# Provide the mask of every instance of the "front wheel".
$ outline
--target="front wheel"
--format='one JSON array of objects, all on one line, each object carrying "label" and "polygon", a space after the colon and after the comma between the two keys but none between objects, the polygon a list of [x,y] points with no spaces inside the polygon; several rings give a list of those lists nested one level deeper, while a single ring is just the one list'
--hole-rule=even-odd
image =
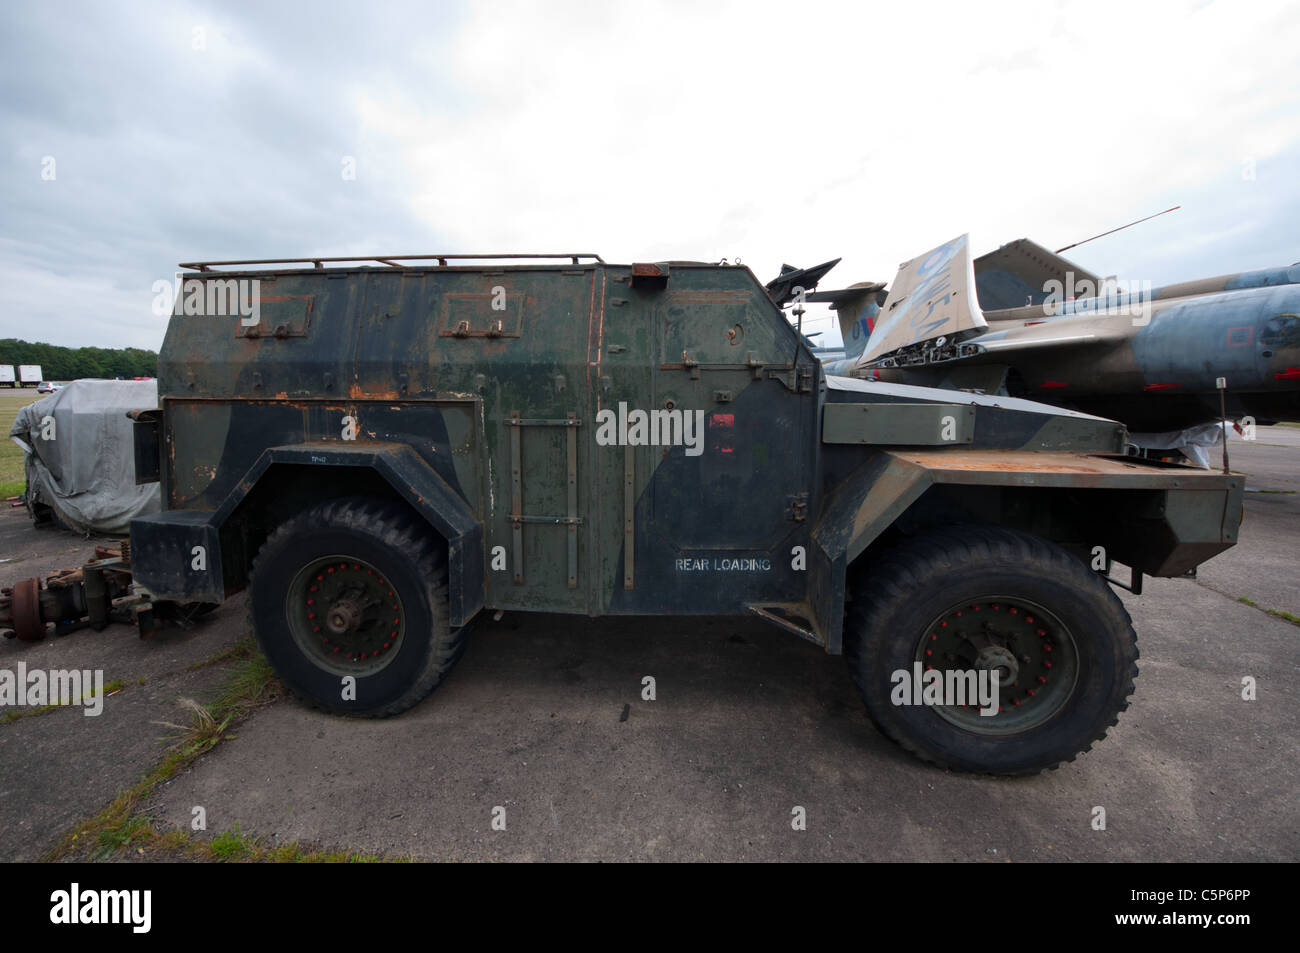
[{"label": "front wheel", "polygon": [[845,625],[845,656],[873,723],[888,737],[922,759],[951,769],[994,774],[1031,774],[1070,760],[1102,738],[1127,706],[1137,671],[1137,641],[1126,609],[1100,577],[1055,544],[1022,532],[975,526],[936,531],[901,545],[856,579]]},{"label": "front wheel", "polygon": [[448,621],[448,582],[444,548],[421,521],[399,506],[378,500],[352,499],[324,503],[309,509],[278,528],[261,547],[253,567],[250,596],[255,631],[262,650],[288,688],[317,707],[338,713],[386,717],[404,711],[426,697],[441,681],[459,657],[468,627],[452,628]]}]

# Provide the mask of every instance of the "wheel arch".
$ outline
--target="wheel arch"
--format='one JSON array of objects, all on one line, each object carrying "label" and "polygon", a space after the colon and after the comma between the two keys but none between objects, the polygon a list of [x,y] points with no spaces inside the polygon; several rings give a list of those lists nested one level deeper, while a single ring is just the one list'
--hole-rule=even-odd
[{"label": "wheel arch", "polygon": [[862,464],[827,500],[820,513],[809,562],[811,588],[819,629],[826,634],[827,652],[842,652],[843,610],[849,573],[869,571],[869,564],[898,541],[936,527],[958,523],[984,523],[1019,530],[1052,541],[1090,565],[1099,546],[1107,565],[1111,559],[1153,576],[1178,576],[1234,544],[1241,506],[1243,481],[1197,471],[1164,471],[1131,465],[1131,471],[1109,472],[1116,465],[1104,460],[1106,473],[1098,479],[1093,457],[1076,454],[1024,454],[1032,459],[1019,468],[976,469],[945,465],[944,455],[881,452]]},{"label": "wheel arch", "polygon": [[[445,545],[449,576],[449,613],[452,626],[465,625],[483,607],[485,592],[482,524],[462,497],[407,445],[341,447],[333,444],[268,448],[213,513],[166,512],[132,521],[135,575],[161,599],[223,598],[245,587],[258,549],[277,525],[321,501],[344,496],[366,496],[401,503],[415,519],[423,520]],[[194,542],[220,549],[205,575],[189,571],[183,556]]]}]

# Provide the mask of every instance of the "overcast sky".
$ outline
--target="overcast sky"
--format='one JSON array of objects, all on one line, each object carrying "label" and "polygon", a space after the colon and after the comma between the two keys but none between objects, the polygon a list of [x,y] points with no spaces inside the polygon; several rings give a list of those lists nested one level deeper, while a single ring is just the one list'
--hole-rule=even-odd
[{"label": "overcast sky", "polygon": [[[843,256],[822,288],[893,278],[898,263],[966,231],[977,254],[1026,235],[1053,249],[1179,203],[1182,210],[1068,253],[1091,271],[1159,283],[1300,261],[1300,10],[1288,2],[1114,3],[734,3],[683,2],[407,3],[11,3],[0,10],[0,335],[61,344],[159,348],[166,320],[151,313],[152,285],[187,260],[317,255],[594,250],[610,261],[741,258],[765,282],[787,261],[804,266]],[[811,326],[839,339],[823,308]]]}]

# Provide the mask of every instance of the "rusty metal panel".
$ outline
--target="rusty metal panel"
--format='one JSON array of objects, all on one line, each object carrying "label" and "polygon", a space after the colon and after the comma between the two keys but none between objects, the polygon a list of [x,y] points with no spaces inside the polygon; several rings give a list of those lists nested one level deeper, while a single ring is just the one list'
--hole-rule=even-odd
[{"label": "rusty metal panel", "polygon": [[315,298],[313,294],[287,295],[259,295],[260,307],[260,321],[250,324],[241,319],[236,328],[236,337],[252,338],[269,337],[279,340],[291,337],[307,337],[310,327]]},{"label": "rusty metal panel", "polygon": [[889,451],[899,459],[932,471],[935,482],[975,485],[1001,485],[1090,488],[1147,489],[1210,489],[1226,491],[1240,484],[1240,478],[1184,466],[1164,466],[1140,461],[1134,458],[1092,454],[1019,451],[961,450],[945,451],[900,451]]},{"label": "rusty metal panel", "polygon": [[501,337],[518,338],[522,335],[524,315],[524,298],[521,294],[510,295],[504,285],[498,285],[499,293],[456,293],[443,295],[441,329],[438,334],[443,337]]},{"label": "rusty metal panel", "polygon": [[[171,398],[164,402],[164,475],[169,489],[168,495],[172,508],[215,509],[264,450],[270,447],[321,441],[358,446],[376,443],[407,444],[464,497],[471,509],[480,509],[480,474],[482,437],[477,422],[480,413],[474,399],[453,400],[291,399],[261,400],[190,398]],[[355,431],[350,441],[344,435],[346,418],[353,420]]]}]

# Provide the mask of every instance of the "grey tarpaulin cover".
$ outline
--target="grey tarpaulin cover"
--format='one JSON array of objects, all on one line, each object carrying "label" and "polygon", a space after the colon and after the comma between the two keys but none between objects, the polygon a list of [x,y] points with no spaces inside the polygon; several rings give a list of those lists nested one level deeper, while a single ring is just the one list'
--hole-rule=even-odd
[{"label": "grey tarpaulin cover", "polygon": [[[49,396],[20,409],[9,434],[26,452],[27,499],[51,507],[61,522],[77,532],[127,535],[132,518],[160,511],[160,484],[135,485],[133,438],[133,423],[125,415],[130,411],[157,407],[157,381],[77,380]],[[53,430],[49,429],[47,417],[52,418]]]},{"label": "grey tarpaulin cover", "polygon": [[1178,450],[1197,466],[1208,469],[1211,465],[1209,454],[1211,449],[1222,444],[1225,431],[1222,423],[1217,422],[1198,425],[1183,430],[1163,433],[1146,433],[1130,434],[1128,440],[1133,446],[1145,449],[1168,450]]}]

